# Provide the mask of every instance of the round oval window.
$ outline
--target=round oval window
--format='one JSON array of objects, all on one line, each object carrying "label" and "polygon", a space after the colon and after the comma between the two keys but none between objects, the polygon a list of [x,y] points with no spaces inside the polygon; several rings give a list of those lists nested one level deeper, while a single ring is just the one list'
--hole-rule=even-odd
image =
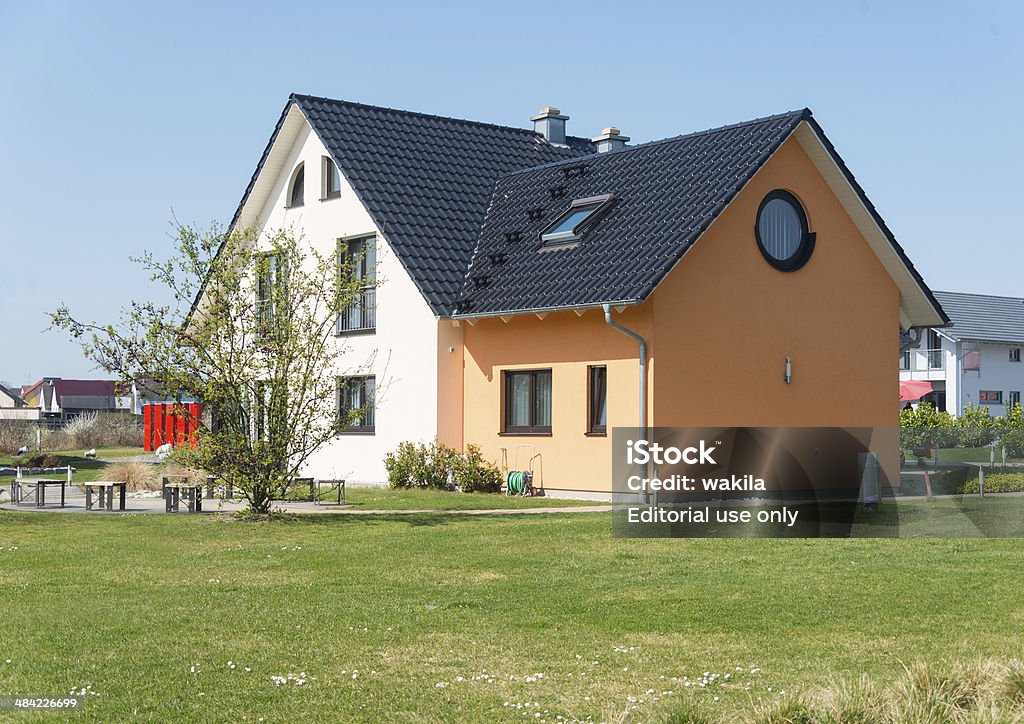
[{"label": "round oval window", "polygon": [[783,271],[795,271],[805,264],[813,251],[814,235],[809,233],[806,216],[798,200],[790,193],[777,189],[766,196],[759,207],[755,229],[759,247],[766,260],[776,268]]}]

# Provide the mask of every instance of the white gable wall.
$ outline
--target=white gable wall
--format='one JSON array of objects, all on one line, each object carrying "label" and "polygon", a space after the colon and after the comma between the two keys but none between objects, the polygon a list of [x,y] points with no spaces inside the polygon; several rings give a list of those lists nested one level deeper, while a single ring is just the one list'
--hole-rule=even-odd
[{"label": "white gable wall", "polygon": [[[986,407],[994,417],[1006,414],[1010,391],[1021,392],[1024,388],[1024,362],[1010,362],[1010,350],[1019,346],[984,342],[975,342],[974,346],[980,354],[980,370],[974,371],[962,370],[962,361],[957,370],[956,397],[952,399],[947,392],[947,404],[952,412],[960,415],[969,404]],[[980,402],[980,394],[982,390],[1002,392],[1002,404]],[[956,346],[957,357],[961,360],[966,352],[964,342],[958,342]],[[955,398],[955,410],[953,404]]]},{"label": "white gable wall", "polygon": [[[346,180],[344,168],[341,164],[341,196],[321,201],[322,159],[327,149],[304,122],[257,217],[259,227],[267,232],[280,229],[292,229],[322,253],[333,255],[341,238],[370,234],[377,234],[379,286],[377,290],[376,333],[335,337],[345,350],[338,374],[374,374],[378,391],[375,434],[341,434],[314,455],[304,473],[322,479],[343,479],[357,483],[383,483],[386,479],[382,458],[403,440],[430,441],[437,433],[437,379],[438,321]],[[304,163],[305,204],[301,207],[285,208],[293,172],[300,162]]]}]

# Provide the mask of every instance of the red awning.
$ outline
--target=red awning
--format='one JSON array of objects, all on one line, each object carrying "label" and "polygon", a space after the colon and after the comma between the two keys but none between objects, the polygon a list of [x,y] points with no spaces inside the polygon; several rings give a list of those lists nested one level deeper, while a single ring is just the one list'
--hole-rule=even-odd
[{"label": "red awning", "polygon": [[900,382],[900,402],[905,402],[916,401],[933,390],[932,383],[927,381],[912,380]]}]

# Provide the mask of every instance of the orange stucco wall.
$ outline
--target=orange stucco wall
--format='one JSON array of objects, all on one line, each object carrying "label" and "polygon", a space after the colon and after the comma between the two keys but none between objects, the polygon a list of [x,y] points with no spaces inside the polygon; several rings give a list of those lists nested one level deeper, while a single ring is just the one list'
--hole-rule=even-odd
[{"label": "orange stucco wall", "polygon": [[[899,292],[796,140],[791,138],[780,148],[643,305],[615,315],[617,320],[646,337],[650,349],[648,423],[657,426],[897,426]],[[637,343],[605,325],[601,312],[594,310],[579,316],[573,313],[515,317],[507,323],[491,318],[463,328],[465,346],[463,440],[481,445],[486,455],[497,462],[506,447],[512,467],[516,445],[532,445],[543,457],[544,486],[551,489],[609,491],[611,483],[611,437],[585,437],[587,364],[608,365],[608,426],[637,426]],[[802,201],[817,242],[813,256],[800,271],[778,272],[760,254],[753,231],[757,208],[764,195],[776,187],[788,190]],[[502,369],[551,367],[552,371],[553,415],[551,437],[501,436]],[[896,448],[883,450],[883,467],[894,472]],[[792,383],[782,381],[786,356],[792,358]]]},{"label": "orange stucco wall", "polygon": [[464,346],[461,326],[454,326],[450,320],[438,319],[437,373],[437,440],[450,447],[461,451],[463,443],[463,403]]}]

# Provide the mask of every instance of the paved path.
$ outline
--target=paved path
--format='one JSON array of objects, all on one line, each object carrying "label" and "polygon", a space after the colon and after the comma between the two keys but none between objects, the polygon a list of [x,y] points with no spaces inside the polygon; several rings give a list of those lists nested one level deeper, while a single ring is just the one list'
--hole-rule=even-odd
[{"label": "paved path", "polygon": [[[525,508],[471,509],[365,509],[333,504],[318,505],[302,501],[287,501],[274,504],[274,511],[299,514],[365,515],[422,515],[426,514],[441,515],[509,515],[556,514],[611,511],[610,504],[599,504],[584,506],[561,506]],[[0,509],[24,512],[50,512],[85,513],[85,494],[74,485],[67,488],[66,507],[60,508],[56,503],[59,498],[59,491],[48,491],[46,508],[35,508],[34,499],[16,506],[10,503],[9,497],[5,497]],[[165,503],[161,497],[134,498],[129,497],[126,502],[126,509],[123,513],[142,514],[165,513]],[[246,508],[243,500],[223,501],[216,499],[203,499],[203,513],[236,513]],[[98,514],[120,514],[121,510],[107,511],[94,510],[88,512]],[[183,503],[182,510],[186,509]]]}]

